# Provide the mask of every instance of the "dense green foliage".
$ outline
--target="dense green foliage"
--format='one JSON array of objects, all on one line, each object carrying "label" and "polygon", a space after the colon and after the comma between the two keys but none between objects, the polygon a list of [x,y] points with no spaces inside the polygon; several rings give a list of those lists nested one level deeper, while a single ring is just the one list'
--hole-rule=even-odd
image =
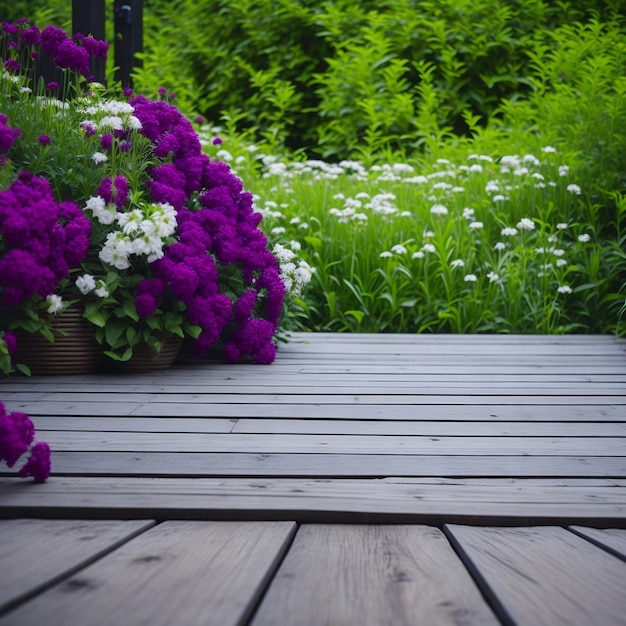
[{"label": "dense green foliage", "polygon": [[[410,154],[427,144],[434,134],[467,134],[475,122],[485,123],[504,101],[516,101],[532,92],[535,75],[542,79],[541,66],[548,35],[558,47],[560,31],[596,16],[602,22],[610,21],[622,4],[617,0],[574,1],[512,0],[495,3],[491,0],[337,0],[322,2],[315,0],[144,0],[145,53],[143,57],[144,71],[137,76],[137,87],[143,92],[159,83],[176,94],[178,105],[217,121],[226,113],[241,132],[251,129],[258,139],[263,138],[325,158],[342,158],[388,151]],[[36,18],[67,23],[61,7],[71,8],[71,0],[47,2],[15,2],[10,13],[17,16],[20,4],[29,5]]]}]

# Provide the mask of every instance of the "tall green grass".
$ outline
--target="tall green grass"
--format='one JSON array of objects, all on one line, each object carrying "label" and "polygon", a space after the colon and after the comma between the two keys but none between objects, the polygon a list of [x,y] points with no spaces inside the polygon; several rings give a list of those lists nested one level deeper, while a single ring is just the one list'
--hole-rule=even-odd
[{"label": "tall green grass", "polygon": [[[264,215],[263,227],[272,241],[291,247],[315,270],[310,286],[292,303],[289,327],[302,330],[381,332],[490,332],[531,333],[610,332],[618,330],[616,308],[624,302],[619,275],[624,270],[623,237],[608,247],[597,230],[598,208],[583,197],[586,181],[579,179],[568,155],[547,144],[536,153],[502,154],[473,153],[458,147],[454,160],[442,157],[428,161],[365,166],[353,160],[332,164],[317,160],[282,160],[226,138],[218,147],[207,141],[207,151],[230,163],[256,197],[256,206]],[[616,204],[614,224],[625,224],[626,204],[621,196]]]}]

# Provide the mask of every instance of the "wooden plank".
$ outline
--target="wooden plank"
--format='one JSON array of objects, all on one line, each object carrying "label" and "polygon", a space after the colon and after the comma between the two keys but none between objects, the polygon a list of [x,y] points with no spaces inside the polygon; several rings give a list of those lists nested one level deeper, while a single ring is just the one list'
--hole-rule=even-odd
[{"label": "wooden plank", "polygon": [[408,388],[442,390],[447,388],[493,390],[494,394],[509,389],[538,390],[549,390],[576,391],[577,387],[602,390],[626,389],[626,375],[598,375],[592,376],[553,374],[549,376],[530,375],[520,376],[513,375],[463,374],[448,373],[436,375],[414,374],[394,374],[391,368],[387,374],[349,373],[338,374],[289,372],[284,370],[278,377],[273,369],[265,374],[253,372],[234,375],[211,372],[210,376],[195,376],[193,370],[184,371],[175,376],[175,370],[167,370],[168,376],[160,376],[158,385],[151,378],[143,382],[132,377],[118,381],[112,377],[86,378],[78,382],[58,377],[58,382],[50,381],[47,377],[38,383],[10,379],[0,387],[4,393],[29,391],[40,394],[55,392],[72,392],[89,393],[95,389],[102,393],[191,393],[226,389],[230,392],[238,392],[246,386],[253,390],[260,387],[271,388],[276,390],[303,387],[317,388],[324,385],[329,388],[346,387],[352,393],[361,388],[374,386],[390,390],[399,389],[401,394]]},{"label": "wooden plank", "polygon": [[625,344],[625,339],[606,334],[580,334],[558,335],[536,334],[468,334],[458,333],[352,333],[321,332],[292,332],[290,336],[290,341],[286,344],[281,344],[281,348],[288,348],[299,343],[306,344],[320,343],[334,346],[358,344],[397,344],[403,346],[408,344],[451,343],[456,345],[460,343],[464,344],[528,345],[537,344],[541,345],[580,344],[590,345],[615,344]]},{"label": "wooden plank", "polygon": [[[174,417],[170,418],[156,417],[125,417],[121,420],[113,417],[76,416],[72,417],[46,416],[30,416],[38,432],[53,431],[62,431],[129,432],[192,433],[196,432],[207,433],[226,433],[231,432],[237,420],[218,418],[194,418]],[[618,436],[616,431],[610,431],[610,425],[598,425],[599,433],[603,432],[608,433],[604,436]],[[614,426],[619,429],[619,424]]]},{"label": "wooden plank", "polygon": [[605,529],[587,528],[579,526],[571,526],[570,530],[591,541],[595,544],[602,547],[621,559],[626,560],[626,530],[622,529]]},{"label": "wooden plank", "polygon": [[40,625],[49,621],[52,615],[57,624],[87,624],[97,622],[99,626],[127,624],[149,624],[153,626],[191,625],[226,626],[245,623],[289,543],[296,526],[292,522],[262,523],[232,523],[164,522],[24,605],[0,620],[0,624]]},{"label": "wooden plank", "polygon": [[463,625],[489,626],[499,623],[441,532],[435,528],[419,526],[327,525],[304,525],[299,529],[292,547],[282,564],[252,622],[252,626],[273,626],[290,623],[306,626],[325,624],[356,624],[363,626],[431,624],[443,625],[459,625],[461,615]]},{"label": "wooden plank", "polygon": [[510,624],[537,626],[587,626],[591,624],[606,626],[624,626],[626,612],[626,596],[623,591],[626,577],[626,563],[618,559],[562,528],[478,528],[446,525],[445,529],[459,553],[503,621]]},{"label": "wooden plank", "polygon": [[40,415],[91,416],[123,417],[127,416],[180,418],[185,417],[238,418],[280,418],[365,420],[369,419],[390,420],[498,421],[565,422],[624,422],[626,418],[626,407],[608,404],[576,406],[542,405],[456,405],[438,404],[424,405],[398,404],[391,406],[384,403],[355,405],[326,403],[302,404],[273,404],[269,402],[214,404],[208,398],[207,401],[181,404],[166,402],[134,403],[70,402],[58,402],[36,401],[10,402],[11,409],[25,412],[32,417]]},{"label": "wooden plank", "polygon": [[578,437],[472,437],[469,443],[467,437],[390,436],[328,435],[283,435],[179,433],[141,433],[66,431],[46,431],[45,439],[53,449],[61,451],[91,451],[166,452],[171,451],[190,452],[307,453],[350,454],[477,455],[513,456],[517,455],[540,456],[626,456],[626,447],[621,438]]},{"label": "wooden plank", "polygon": [[341,522],[414,523],[437,525],[444,523],[521,524],[568,523],[598,527],[623,527],[626,523],[626,488],[616,486],[583,488],[530,486],[513,489],[509,486],[401,484],[375,480],[346,480],[221,478],[217,479],[115,478],[78,477],[64,478],[52,476],[47,482],[44,490],[33,490],[17,479],[0,478],[0,517],[65,516],[121,516],[127,519],[157,515],[166,519],[207,519],[288,520],[332,523]]},{"label": "wooden plank", "polygon": [[626,476],[626,457],[512,456],[450,456],[295,454],[280,454],[141,452],[66,452],[53,450],[53,471],[55,475],[112,476],[199,477],[229,476],[373,478],[391,476],[430,476],[453,477],[465,476],[548,477],[577,476],[582,478]]},{"label": "wooden plank", "polygon": [[440,436],[456,436],[543,437],[547,436],[584,437],[626,437],[626,423],[536,422],[505,422],[491,421],[461,422],[439,421],[328,420],[316,419],[303,420],[289,419],[238,419],[165,417],[126,417],[121,421],[115,418],[85,417],[33,416],[32,420],[38,432],[51,431],[97,431],[205,433],[280,434],[405,435]]},{"label": "wooden plank", "polygon": [[[230,395],[237,396],[276,394],[303,395],[346,395],[362,396],[386,394],[393,396],[456,396],[460,395],[503,396],[526,394],[530,396],[622,396],[626,394],[626,383],[597,383],[584,385],[580,383],[548,383],[532,382],[516,384],[506,383],[501,385],[472,383],[452,384],[447,382],[441,384],[409,382],[399,385],[393,380],[374,383],[355,383],[336,381],[337,384],[313,383],[303,378],[298,382],[291,385],[280,384],[276,380],[272,383],[255,384],[244,381],[236,385],[205,385],[199,386],[171,385],[158,391],[147,392],[145,387],[141,387],[141,392],[128,391],[120,387],[114,392],[99,386],[80,393],[115,394],[115,398],[128,397],[133,401],[140,402],[150,401],[155,397],[168,401],[179,398],[184,394],[193,398]],[[63,393],[71,400],[82,398],[74,389]],[[58,389],[53,396],[47,392],[43,399],[57,400],[59,396]],[[145,393],[152,393],[149,398],[145,399]]]},{"label": "wooden plank", "polygon": [[[601,405],[626,406],[626,396],[619,395],[615,396],[596,395],[586,396],[555,396],[543,395],[539,396],[511,395],[427,395],[413,394],[391,395],[372,394],[372,395],[311,394],[272,393],[270,389],[267,394],[210,394],[170,394],[166,396],[158,394],[128,394],[119,398],[125,398],[125,404],[133,406],[158,402],[178,406],[190,403],[235,404],[253,404],[262,403],[308,405],[306,404],[356,405],[361,406],[369,404],[382,405],[406,405],[415,406],[444,404],[451,406],[478,405],[494,406],[511,405],[560,405],[564,406]],[[111,396],[93,391],[87,401],[85,394],[68,393],[64,394],[46,394],[40,399],[47,407],[51,402],[71,404],[85,401],[89,404],[106,403]],[[14,406],[22,407],[33,406],[31,392],[11,394],[10,402]]]},{"label": "wooden plank", "polygon": [[[87,394],[96,387],[100,390],[112,393],[125,392],[166,392],[173,389],[188,391],[217,387],[238,387],[242,385],[276,385],[277,373],[273,366],[263,371],[248,371],[230,366],[230,371],[170,368],[159,375],[158,384],[153,378],[123,377],[112,377],[104,373],[97,376],[86,375],[70,382],[67,377],[47,376],[34,382],[32,378],[9,378],[1,381],[0,388],[3,392],[31,391],[35,393],[47,393],[51,391],[83,391]],[[399,386],[412,385],[461,386],[480,385],[533,387],[585,385],[585,386],[626,385],[626,373],[613,374],[485,374],[478,372],[472,374],[444,373],[419,373],[411,374],[394,372],[390,369],[385,372],[340,373],[336,374],[291,371],[283,369],[280,373],[280,386],[315,386],[326,385],[332,387],[354,384],[367,385],[392,381]]]},{"label": "wooden plank", "polygon": [[[232,425],[232,433],[284,434],[381,435],[460,436],[539,437],[626,437],[626,423],[575,423],[550,422],[540,423],[483,421],[469,422],[404,421],[374,421],[340,420],[240,419]],[[37,428],[50,429],[51,420],[47,417],[45,421],[36,422]]]},{"label": "wooden plank", "polygon": [[96,560],[152,526],[155,522],[145,521],[108,521],[15,519],[11,520],[0,520],[0,604],[0,615],[21,602]]}]

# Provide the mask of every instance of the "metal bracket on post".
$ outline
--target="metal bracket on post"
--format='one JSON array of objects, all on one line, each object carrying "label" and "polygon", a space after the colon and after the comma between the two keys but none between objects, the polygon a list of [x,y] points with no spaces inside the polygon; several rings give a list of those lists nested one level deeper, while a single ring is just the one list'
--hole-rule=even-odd
[{"label": "metal bracket on post", "polygon": [[136,54],[142,51],[143,23],[142,0],[114,0],[114,9],[115,55],[116,79],[121,82],[123,88],[132,87],[132,71],[134,67],[140,66],[140,61],[136,58]]}]

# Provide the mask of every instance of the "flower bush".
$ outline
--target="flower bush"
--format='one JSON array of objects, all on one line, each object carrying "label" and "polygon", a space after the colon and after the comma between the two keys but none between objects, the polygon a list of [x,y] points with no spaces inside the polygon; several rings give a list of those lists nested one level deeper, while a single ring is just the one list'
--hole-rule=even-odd
[{"label": "flower bush", "polygon": [[49,476],[51,467],[50,458],[50,448],[46,442],[34,442],[35,436],[35,429],[33,423],[27,415],[17,411],[8,413],[0,401],[0,462],[5,461],[8,467],[12,468],[21,459],[25,459],[18,473],[20,477],[32,476],[36,482],[41,483]]},{"label": "flower bush", "polygon": [[[170,336],[188,340],[197,356],[219,347],[226,361],[272,362],[287,290],[280,263],[259,226],[262,216],[253,207],[253,198],[227,164],[209,159],[192,124],[168,99],[152,99],[128,91],[114,98],[102,86],[89,82],[91,58],[106,56],[107,44],[79,34],[71,39],[60,29],[50,26],[41,31],[25,19],[13,24],[2,23],[0,46],[5,64],[0,79],[0,308],[6,355],[15,350],[13,331],[40,332],[52,340],[51,323],[70,304],[81,304],[105,353],[114,360],[127,361],[141,341],[157,354]],[[62,79],[48,82],[38,74],[38,60],[45,54],[61,69]]]}]

